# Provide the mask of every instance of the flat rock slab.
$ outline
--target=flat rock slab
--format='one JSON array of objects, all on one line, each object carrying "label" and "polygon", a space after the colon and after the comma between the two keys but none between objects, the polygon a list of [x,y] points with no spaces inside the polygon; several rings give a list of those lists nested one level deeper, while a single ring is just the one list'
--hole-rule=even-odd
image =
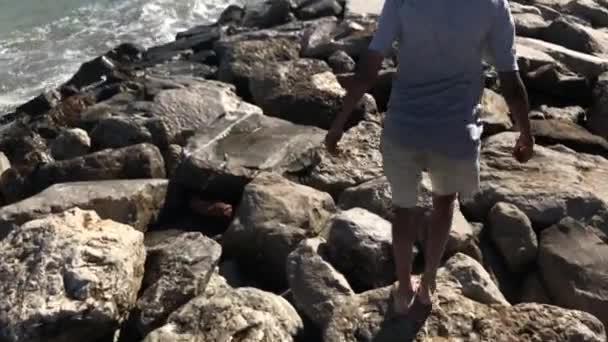
[{"label": "flat rock slab", "polygon": [[313,127],[299,126],[283,120],[265,116],[260,113],[253,113],[241,117],[229,116],[223,117],[199,131],[184,149],[185,159],[177,170],[173,180],[180,184],[195,189],[221,194],[237,201],[240,197],[246,184],[262,171],[274,172],[280,174],[297,174],[309,169],[318,163],[318,149],[325,136],[325,131]]},{"label": "flat rock slab", "polygon": [[538,264],[543,282],[549,293],[557,305],[588,312],[599,318],[604,324],[608,324],[608,282],[606,277],[608,273],[608,243],[595,234],[591,229],[570,218],[566,218],[556,225],[543,231],[540,238]]},{"label": "flat rock slab", "polygon": [[20,202],[0,208],[0,235],[7,233],[10,228],[47,215],[60,213],[66,210],[76,207],[86,210],[93,210],[103,219],[109,219],[132,226],[139,231],[145,231],[150,223],[154,221],[164,204],[168,183],[165,179],[149,179],[147,180],[115,180],[92,182],[79,182],[56,184],[36,195]]},{"label": "flat rock slab", "polygon": [[518,133],[503,133],[487,139],[482,147],[481,166],[481,181],[480,190],[473,200],[463,202],[464,211],[477,221],[483,222],[494,205],[499,202],[507,202],[515,205],[528,216],[534,225],[545,227],[556,223],[566,216],[578,218],[591,217],[598,209],[606,207],[608,200],[608,186],[598,180],[608,176],[608,162],[605,158],[576,152],[562,146],[551,147],[535,146],[535,156],[527,164],[520,164],[511,155]]},{"label": "flat rock slab", "polygon": [[0,242],[0,253],[3,261],[0,267],[0,327],[0,339],[8,342],[27,341],[54,342],[96,340],[113,334],[134,306],[144,273],[145,252],[143,234],[128,226],[109,220],[101,220],[94,212],[76,209],[29,222],[12,232]]},{"label": "flat rock slab", "polygon": [[537,143],[545,145],[557,144],[561,144],[570,148],[578,152],[608,156],[608,142],[605,138],[593,134],[583,127],[571,122],[563,120],[531,120],[531,129]]}]

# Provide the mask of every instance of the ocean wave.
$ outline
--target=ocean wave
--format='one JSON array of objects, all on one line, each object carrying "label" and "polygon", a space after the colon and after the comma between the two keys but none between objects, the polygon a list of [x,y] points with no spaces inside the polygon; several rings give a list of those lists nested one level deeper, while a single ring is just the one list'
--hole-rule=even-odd
[{"label": "ocean wave", "polygon": [[147,47],[171,41],[176,33],[196,25],[211,23],[216,19],[224,8],[231,4],[242,4],[245,0],[98,0],[92,3],[85,3],[80,7],[64,14],[58,19],[33,27],[13,31],[0,38],[0,113],[8,112],[17,105],[37,95],[46,89],[55,87],[64,82],[75,72],[82,63],[95,57],[123,42],[134,42]]}]

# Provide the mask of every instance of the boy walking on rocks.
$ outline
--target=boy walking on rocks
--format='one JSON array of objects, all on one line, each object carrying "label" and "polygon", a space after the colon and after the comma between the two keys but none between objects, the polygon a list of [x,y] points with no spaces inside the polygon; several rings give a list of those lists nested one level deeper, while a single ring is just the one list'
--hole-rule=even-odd
[{"label": "boy walking on rocks", "polygon": [[[337,145],[343,134],[344,126],[357,103],[371,87],[376,79],[384,58],[392,51],[394,42],[398,41],[398,71],[394,80],[382,135],[381,147],[386,175],[391,187],[396,216],[393,225],[393,248],[399,285],[394,292],[395,309],[400,315],[420,307],[425,313],[430,311],[436,276],[449,234],[457,196],[468,197],[479,188],[481,126],[477,117],[477,110],[484,85],[483,78],[482,57],[486,51],[498,72],[502,91],[520,132],[512,154],[519,162],[526,162],[532,157],[534,144],[528,117],[529,108],[526,90],[519,75],[514,46],[515,28],[507,0],[385,0],[377,31],[367,53],[362,57],[353,81],[348,87],[342,110],[336,118],[326,138],[326,144],[330,153],[337,153]],[[433,194],[433,208],[430,230],[425,247],[425,271],[416,290],[411,282],[412,250],[419,224],[414,211],[418,197],[417,190],[424,169],[428,171],[432,182]]]}]

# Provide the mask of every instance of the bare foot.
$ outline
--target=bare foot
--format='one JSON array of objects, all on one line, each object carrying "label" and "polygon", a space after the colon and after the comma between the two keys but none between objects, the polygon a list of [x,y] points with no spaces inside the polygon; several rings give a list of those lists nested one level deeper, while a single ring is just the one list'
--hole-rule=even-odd
[{"label": "bare foot", "polygon": [[393,290],[393,298],[394,310],[396,314],[401,315],[407,315],[408,311],[415,293],[410,282],[409,286],[405,285],[406,286],[400,286],[402,285],[396,286]]}]

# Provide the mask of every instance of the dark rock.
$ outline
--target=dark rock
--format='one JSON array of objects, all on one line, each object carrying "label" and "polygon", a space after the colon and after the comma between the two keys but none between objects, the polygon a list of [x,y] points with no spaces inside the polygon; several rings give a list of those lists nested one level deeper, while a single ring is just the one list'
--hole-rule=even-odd
[{"label": "dark rock", "polygon": [[31,116],[38,116],[46,113],[57,105],[61,100],[62,96],[55,90],[50,90],[17,107],[16,110],[17,113],[25,113]]},{"label": "dark rock", "polygon": [[173,144],[168,146],[168,147],[163,153],[163,157],[165,161],[167,174],[170,179],[175,173],[175,172],[184,158],[183,151],[183,146]]},{"label": "dark rock", "polygon": [[593,133],[608,139],[608,72],[601,75],[595,85],[593,91],[593,98],[592,105],[587,114],[587,121],[585,125],[587,129]]},{"label": "dark rock", "polygon": [[294,11],[296,17],[301,20],[307,20],[330,16],[339,16],[344,10],[342,5],[339,1],[335,0],[313,0],[309,1],[306,1]]},{"label": "dark rock", "polygon": [[254,270],[253,275],[264,280],[270,290],[283,290],[287,284],[287,278],[285,272],[286,259],[289,254],[299,243],[302,239],[318,235],[324,227],[331,214],[335,211],[335,206],[331,197],[327,194],[305,186],[293,183],[275,174],[261,174],[246,186],[235,219],[222,238],[222,245],[227,256],[236,258],[245,270]]},{"label": "dark rock", "polygon": [[531,88],[541,92],[580,103],[589,103],[591,95],[591,87],[589,81],[585,77],[573,73],[555,64],[548,64],[526,73],[523,76],[524,82]]},{"label": "dark rock", "polygon": [[565,307],[589,312],[599,318],[604,324],[608,324],[608,283],[605,278],[608,273],[608,244],[597,236],[591,229],[571,218],[566,218],[556,225],[541,232],[538,263],[543,282],[555,304]]},{"label": "dark rock", "polygon": [[234,24],[239,25],[242,21],[245,14],[245,10],[237,5],[230,5],[223,11],[218,20],[216,24],[219,25],[223,25]]},{"label": "dark rock", "polygon": [[151,331],[165,324],[168,316],[192,299],[203,294],[211,277],[216,270],[222,251],[220,245],[199,233],[184,233],[177,236],[168,238],[161,242],[146,245],[146,270],[142,283],[143,292],[138,300],[133,314],[136,318],[139,331],[142,336],[146,336]]},{"label": "dark rock", "polygon": [[305,57],[326,59],[337,51],[344,51],[352,57],[356,59],[367,49],[376,30],[377,22],[374,18],[368,17],[358,17],[354,18],[348,18],[338,23],[338,20],[326,20],[308,29],[303,37],[302,48],[302,55]]},{"label": "dark rock", "polygon": [[6,133],[0,139],[0,149],[10,161],[13,168],[28,173],[39,165],[50,162],[53,160],[49,153],[46,140],[26,126],[19,123],[10,126]]},{"label": "dark rock", "polygon": [[217,75],[217,67],[189,61],[170,61],[146,69],[146,74],[153,76],[167,77],[180,75],[198,77],[208,79],[214,79]]},{"label": "dark rock", "polygon": [[586,110],[579,106],[557,107],[550,107],[546,105],[541,105],[540,107],[530,112],[530,117],[534,119],[534,115],[538,115],[537,119],[561,120],[573,123],[578,124],[583,122],[586,115]]},{"label": "dark rock", "polygon": [[91,138],[93,149],[97,151],[110,148],[120,148],[142,143],[153,143],[153,137],[146,125],[149,121],[149,119],[136,116],[125,116],[115,117],[101,120],[91,132]]},{"label": "dark rock", "polygon": [[608,33],[590,28],[583,25],[571,22],[564,18],[560,18],[555,20],[544,30],[542,38],[546,41],[561,45],[573,50],[589,54],[600,55],[605,55],[608,51],[608,47],[605,47],[608,42]]},{"label": "dark rock", "polygon": [[236,85],[238,94],[247,99],[251,97],[249,86],[249,80],[257,70],[262,70],[268,66],[272,66],[279,62],[297,59],[300,53],[300,45],[298,41],[291,38],[271,38],[252,39],[240,38],[237,36],[227,40],[220,41],[216,46],[216,51],[221,61],[218,74],[218,79]]},{"label": "dark rock", "polygon": [[87,154],[91,146],[91,140],[88,135],[87,132],[81,129],[76,128],[65,130],[52,142],[50,147],[52,156],[57,160],[69,159],[81,156]]},{"label": "dark rock", "polygon": [[553,304],[551,300],[548,296],[547,290],[542,282],[542,280],[537,271],[536,272],[532,272],[526,276],[522,286],[522,293],[521,298],[519,302],[526,303]]},{"label": "dark rock", "polygon": [[346,52],[342,51],[337,51],[329,57],[328,62],[331,68],[333,69],[334,73],[345,73],[354,72],[356,67],[356,63]]},{"label": "dark rock", "polygon": [[[311,59],[301,59],[293,61],[274,63],[256,71],[250,80],[249,85],[254,102],[262,108],[265,114],[285,119],[297,124],[316,126],[321,128],[328,129],[341,108],[342,100],[346,93],[329,67],[325,62]],[[363,119],[366,113],[363,102],[351,116],[351,126]],[[371,104],[371,112],[377,112],[375,104]]]},{"label": "dark rock", "polygon": [[565,9],[574,15],[589,21],[592,25],[602,27],[608,27],[608,11],[602,1],[598,2],[591,0],[576,0],[568,3],[565,7]]},{"label": "dark rock", "polygon": [[241,197],[244,187],[259,173],[263,171],[275,172],[279,174],[299,174],[309,169],[318,162],[318,149],[325,135],[324,131],[312,127],[298,126],[283,120],[264,116],[258,108],[242,104],[239,112],[219,117],[205,127],[200,128],[197,135],[191,138],[184,150],[185,158],[173,178],[175,182],[190,188],[200,190],[237,202]]},{"label": "dark rock", "polygon": [[84,210],[93,210],[103,219],[109,219],[132,226],[137,230],[146,231],[149,225],[155,221],[164,204],[167,188],[167,180],[154,179],[156,180],[115,180],[91,182],[76,182],[54,185],[34,196],[14,204],[2,207],[0,211],[1,236],[13,228],[31,220],[36,219],[52,214],[58,214],[74,207],[78,207]]},{"label": "dark rock", "polygon": [[490,234],[494,243],[496,244],[506,263],[513,272],[520,272],[524,271],[536,260],[538,249],[538,241],[529,218],[515,206],[507,203],[497,203],[492,209],[489,214],[489,222]]},{"label": "dark rock", "polygon": [[557,120],[531,120],[531,127],[532,131],[537,143],[546,145],[561,144],[579,152],[608,156],[608,141],[600,136],[594,135],[584,128],[576,124],[567,121]]},{"label": "dark rock", "polygon": [[84,156],[62,161],[57,161],[43,165],[31,176],[35,188],[40,191],[53,184],[78,181],[94,181],[116,179],[165,178],[165,168],[161,153],[155,146],[147,144],[140,144],[124,148],[113,150],[109,149]]},{"label": "dark rock", "polygon": [[144,55],[144,60],[149,65],[159,64],[168,61],[174,60],[186,52],[191,51],[195,53],[201,51],[213,49],[214,44],[223,37],[223,31],[221,27],[217,26],[210,26],[203,30],[199,29],[194,32],[188,31],[181,37],[175,41],[148,49]]},{"label": "dark rock", "polygon": [[66,86],[75,86],[78,90],[88,86],[110,78],[115,79],[119,67],[115,61],[105,56],[101,56],[83,64],[72,78],[65,83]]},{"label": "dark rock", "polygon": [[391,224],[382,218],[363,209],[354,208],[335,215],[329,224],[327,234],[327,246],[326,251],[328,259],[337,270],[344,274],[355,291],[360,292],[388,285],[395,281],[394,263],[392,249]]},{"label": "dark rock", "polygon": [[244,9],[244,13],[241,24],[246,27],[267,28],[283,24],[289,21],[291,12],[289,2],[285,0],[262,0],[264,1],[248,2]]},{"label": "dark rock", "polygon": [[105,55],[113,60],[118,61],[124,63],[132,63],[138,61],[142,59],[145,52],[145,48],[139,45],[131,43],[123,43],[108,52],[108,53]]}]

